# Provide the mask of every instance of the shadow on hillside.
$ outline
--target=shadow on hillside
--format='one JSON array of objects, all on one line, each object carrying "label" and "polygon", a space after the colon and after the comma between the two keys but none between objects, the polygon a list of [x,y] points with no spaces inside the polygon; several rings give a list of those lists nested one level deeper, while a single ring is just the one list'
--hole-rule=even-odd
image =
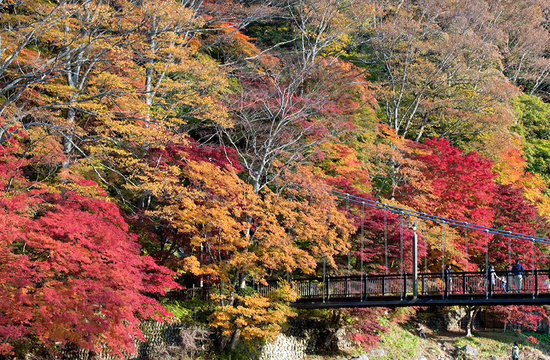
[{"label": "shadow on hillside", "polygon": [[[465,346],[467,344],[476,345],[477,350],[493,354],[505,353],[506,354],[511,353],[513,343],[517,341],[520,346],[521,359],[541,359],[540,355],[536,354],[537,350],[546,358],[550,353],[550,336],[540,333],[522,332],[513,330],[509,330],[505,332],[501,329],[489,330],[480,330],[474,331],[473,337],[467,338],[464,331],[442,331],[434,333],[428,335],[428,338],[441,344],[441,346],[448,349],[452,349]],[[527,337],[534,337],[538,338],[538,343],[532,343]]]}]

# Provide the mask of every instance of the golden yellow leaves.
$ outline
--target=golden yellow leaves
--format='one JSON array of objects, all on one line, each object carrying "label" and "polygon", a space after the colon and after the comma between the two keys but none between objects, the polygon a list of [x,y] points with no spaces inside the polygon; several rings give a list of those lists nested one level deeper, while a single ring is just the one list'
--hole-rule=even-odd
[{"label": "golden yellow leaves", "polygon": [[[7,34],[14,45],[3,48],[1,61],[8,61],[10,55],[15,55],[14,65],[2,74],[8,78],[37,81],[24,86],[20,98],[9,102],[2,115],[9,121],[13,119],[12,129],[22,126],[21,119],[52,130],[42,147],[65,152],[64,166],[78,159],[86,158],[95,164],[97,170],[105,170],[103,163],[119,174],[139,164],[139,155],[153,147],[161,148],[168,142],[184,142],[184,126],[189,120],[224,126],[231,125],[226,109],[218,98],[227,86],[224,72],[220,70],[214,60],[196,55],[188,46],[191,32],[204,22],[189,9],[174,1],[146,1],[138,5],[124,1],[113,4],[96,3],[65,3],[51,4],[34,0],[20,4],[17,12],[3,14],[3,20],[27,25]],[[22,77],[21,70],[37,75]]]},{"label": "golden yellow leaves", "polygon": [[237,330],[244,339],[248,340],[260,338],[261,339],[267,339],[276,336],[287,318],[296,315],[293,309],[287,305],[297,300],[296,293],[288,283],[280,282],[278,289],[269,293],[267,297],[257,294],[239,296],[234,294],[234,300],[230,296],[217,294],[213,295],[216,300],[221,300],[222,298],[226,301],[231,300],[235,301],[235,306],[231,306],[219,307],[210,317],[212,327],[221,328],[223,334],[227,336]]}]

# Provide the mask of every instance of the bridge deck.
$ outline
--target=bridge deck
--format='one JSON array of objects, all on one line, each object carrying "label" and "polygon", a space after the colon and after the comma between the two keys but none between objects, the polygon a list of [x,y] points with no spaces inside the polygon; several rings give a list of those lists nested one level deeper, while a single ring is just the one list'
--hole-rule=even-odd
[{"label": "bridge deck", "polygon": [[[293,306],[299,308],[379,307],[429,306],[434,305],[442,306],[463,305],[541,305],[550,304],[550,287],[547,286],[548,270],[525,270],[522,275],[521,288],[516,289],[515,278],[510,271],[497,271],[493,285],[490,277],[484,272],[455,272],[450,279],[446,279],[439,273],[424,273],[418,274],[417,296],[414,298],[414,282],[411,274],[372,275],[333,277],[304,279],[293,280],[292,285],[299,295],[299,299]],[[264,295],[278,287],[277,282],[269,282],[267,286],[257,285],[255,290]]]}]

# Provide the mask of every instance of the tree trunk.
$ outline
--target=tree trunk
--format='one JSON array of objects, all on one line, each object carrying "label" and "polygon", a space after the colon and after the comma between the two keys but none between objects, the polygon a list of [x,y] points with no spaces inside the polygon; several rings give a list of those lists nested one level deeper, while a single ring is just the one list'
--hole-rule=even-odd
[{"label": "tree trunk", "polygon": [[240,338],[240,329],[237,329],[233,332],[232,337],[230,343],[230,348],[231,350],[235,350],[236,347]]},{"label": "tree trunk", "polygon": [[62,167],[64,168],[68,168],[71,162],[70,157],[73,150],[73,139],[72,130],[76,115],[76,111],[71,106],[67,113],[67,119],[68,129],[63,135],[63,152],[66,158],[63,162]]},{"label": "tree trunk", "polygon": [[471,337],[474,327],[474,321],[475,317],[481,308],[478,306],[474,306],[472,307],[467,307],[466,309],[468,316],[467,324],[466,329],[466,337]]}]

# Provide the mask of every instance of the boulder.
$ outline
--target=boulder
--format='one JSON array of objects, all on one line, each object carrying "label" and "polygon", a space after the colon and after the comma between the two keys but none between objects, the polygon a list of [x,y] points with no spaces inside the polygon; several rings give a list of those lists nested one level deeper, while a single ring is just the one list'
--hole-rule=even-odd
[{"label": "boulder", "polygon": [[474,357],[478,355],[478,352],[476,348],[468,344],[458,350],[469,356],[474,356]]},{"label": "boulder", "polygon": [[368,356],[373,357],[386,357],[387,355],[386,351],[381,349],[373,349],[375,350],[370,350],[367,354]]}]

